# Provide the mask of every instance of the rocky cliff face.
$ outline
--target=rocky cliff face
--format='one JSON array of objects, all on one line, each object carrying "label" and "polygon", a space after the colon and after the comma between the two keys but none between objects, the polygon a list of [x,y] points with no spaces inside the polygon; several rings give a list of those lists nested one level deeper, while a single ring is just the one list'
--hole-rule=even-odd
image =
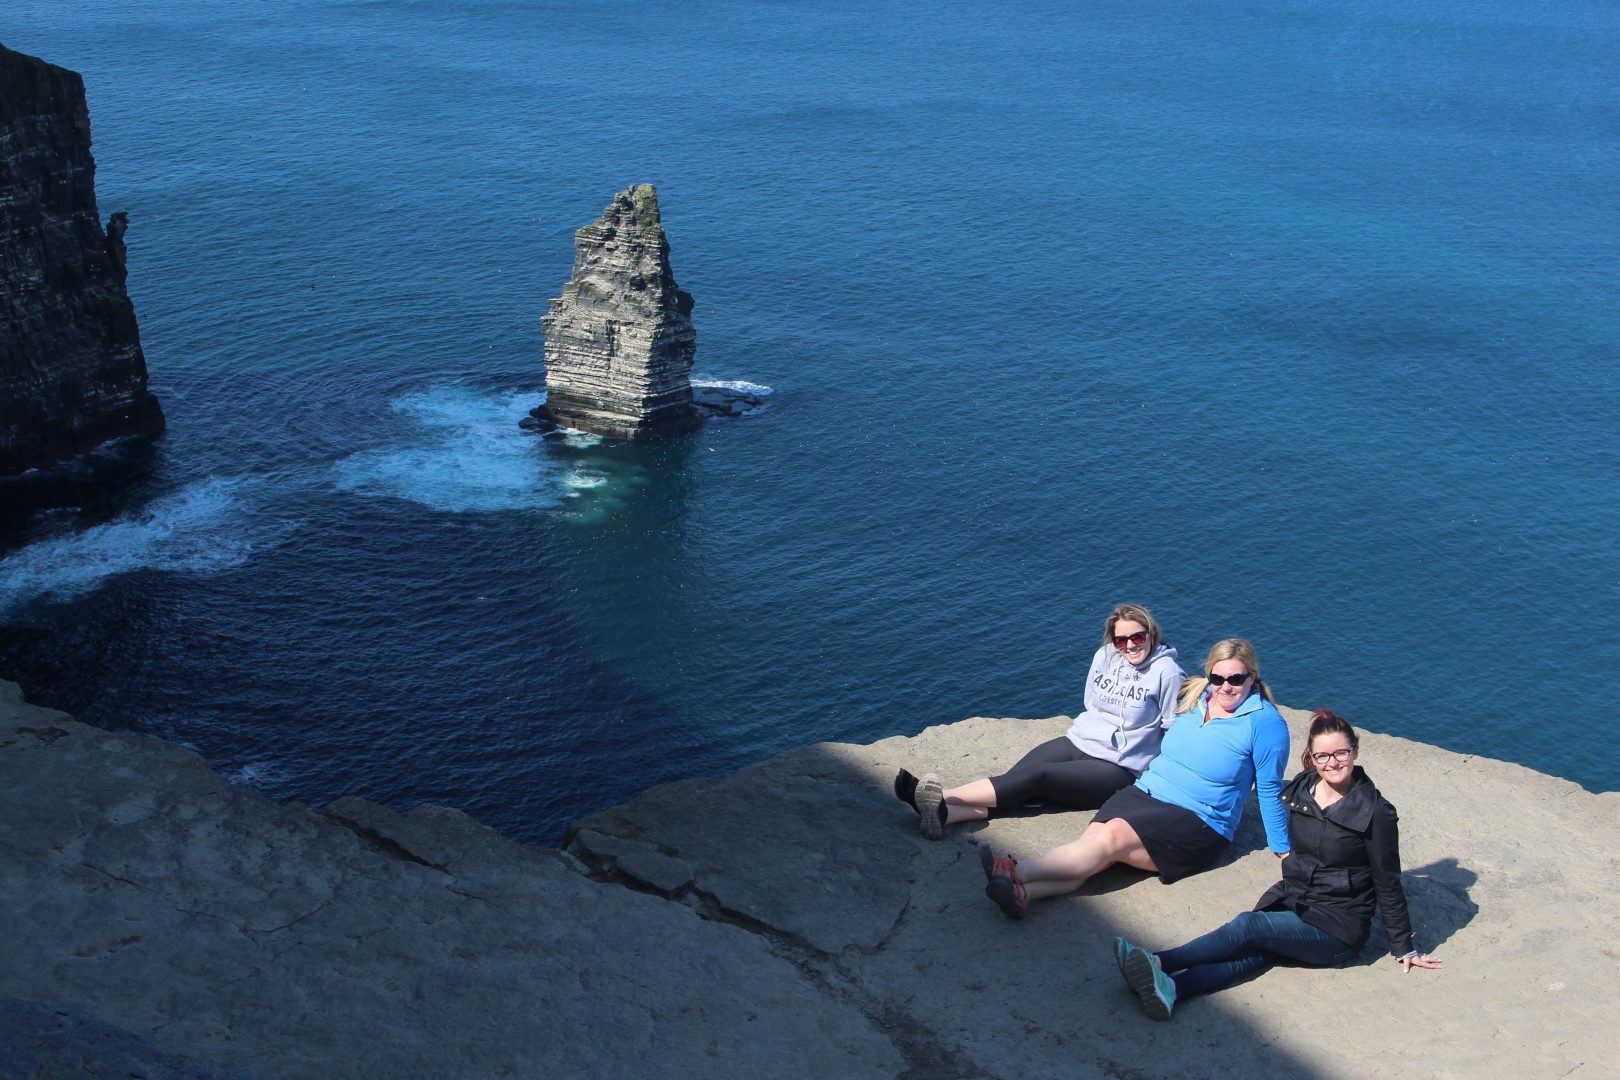
[{"label": "rocky cliff face", "polygon": [[695,350],[695,332],[690,317],[694,300],[676,286],[653,185],[637,185],[617,194],[599,220],[577,231],[573,275],[541,321],[545,334],[547,402],[534,415],[567,427],[623,439],[651,438],[692,430],[699,422],[689,381]]},{"label": "rocky cliff face", "polygon": [[[669,783],[579,824],[565,852],[516,845],[456,811],[424,804],[403,815],[351,797],[315,813],[297,804],[278,806],[230,785],[193,754],[156,739],[100,731],[23,701],[16,685],[0,681],[0,907],[7,919],[0,965],[0,1076],[346,1078],[542,1076],[703,1078],[1120,1077],[1612,1077],[1620,908],[1612,901],[1620,848],[1620,793],[1596,794],[1520,767],[1362,731],[1360,760],[1399,808],[1404,884],[1420,946],[1445,958],[1442,971],[1401,973],[1379,933],[1344,970],[1282,967],[1219,994],[1182,1003],[1168,1025],[1149,1020],[1116,971],[1114,934],[1156,949],[1180,943],[1249,908],[1278,876],[1252,802],[1221,866],[1170,885],[1120,867],[1013,923],[986,898],[977,845],[1027,858],[1076,837],[1090,813],[1009,814],[927,842],[889,788],[897,766],[944,773],[948,783],[1006,769],[1033,744],[1062,735],[1070,719],[971,719],[868,745],[806,746],[724,778]],[[1297,750],[1308,714],[1285,709]]]},{"label": "rocky cliff face", "polygon": [[77,454],[113,437],[156,434],[163,430],[162,410],[147,388],[147,371],[133,308],[125,287],[125,214],[114,214],[104,233],[97,210],[89,119],[82,79],[78,74],[0,46],[0,475],[14,474]]}]

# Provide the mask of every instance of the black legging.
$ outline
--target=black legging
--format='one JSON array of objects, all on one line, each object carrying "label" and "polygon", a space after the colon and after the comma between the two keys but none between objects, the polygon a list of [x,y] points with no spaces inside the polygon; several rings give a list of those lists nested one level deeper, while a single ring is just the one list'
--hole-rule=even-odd
[{"label": "black legging", "polygon": [[1064,735],[1035,747],[1006,773],[989,779],[996,792],[998,809],[1015,809],[1031,799],[1052,801],[1076,809],[1097,809],[1114,793],[1134,781],[1135,774],[1116,763],[1093,757],[1080,750]]}]

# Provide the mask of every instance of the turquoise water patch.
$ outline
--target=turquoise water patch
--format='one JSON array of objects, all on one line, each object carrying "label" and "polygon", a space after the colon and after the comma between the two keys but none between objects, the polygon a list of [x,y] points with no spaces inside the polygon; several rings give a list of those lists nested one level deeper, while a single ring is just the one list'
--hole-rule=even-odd
[{"label": "turquoise water patch", "polygon": [[352,453],[332,467],[337,488],[356,495],[401,498],[434,510],[454,513],[541,510],[556,507],[569,491],[571,473],[548,456],[540,440],[524,433],[517,424],[544,395],[536,390],[515,390],[492,394],[468,386],[444,385],[406,395],[391,403],[399,419],[397,444]]}]

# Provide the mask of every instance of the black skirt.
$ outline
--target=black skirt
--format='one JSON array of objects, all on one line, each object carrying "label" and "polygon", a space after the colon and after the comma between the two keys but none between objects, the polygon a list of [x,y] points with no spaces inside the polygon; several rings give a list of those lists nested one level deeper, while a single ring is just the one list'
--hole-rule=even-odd
[{"label": "black skirt", "polygon": [[1229,842],[1190,810],[1156,799],[1133,784],[1123,788],[1108,799],[1095,815],[1094,822],[1123,819],[1133,828],[1158,870],[1161,881],[1167,884],[1213,866]]}]

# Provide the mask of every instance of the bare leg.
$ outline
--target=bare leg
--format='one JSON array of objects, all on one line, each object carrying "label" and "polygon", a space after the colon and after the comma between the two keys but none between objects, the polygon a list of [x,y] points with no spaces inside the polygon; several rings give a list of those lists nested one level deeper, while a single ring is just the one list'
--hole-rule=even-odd
[{"label": "bare leg", "polygon": [[966,790],[973,794],[982,795],[987,790],[993,804],[995,796],[994,787],[986,779],[947,792],[942,789],[937,777],[929,774],[919,778],[903,768],[897,772],[892,788],[896,797],[917,811],[920,832],[929,839],[943,839],[945,826],[966,821],[983,820],[988,817],[988,809],[982,806],[952,800],[947,797],[952,793]]},{"label": "bare leg", "polygon": [[987,778],[944,790],[944,798],[947,804],[947,824],[954,824],[965,821],[985,820],[988,816],[988,808],[996,806],[996,793],[994,787]]},{"label": "bare leg", "polygon": [[1093,875],[1115,863],[1124,863],[1142,870],[1157,871],[1156,867],[1135,831],[1125,820],[1117,818],[1109,821],[1090,824],[1078,839],[1053,849],[1040,857],[1018,863],[1017,872],[1027,889],[1028,899],[1033,900],[1069,893],[1079,888]]},{"label": "bare leg", "polygon": [[946,801],[980,808],[995,807],[997,803],[996,790],[989,779],[980,779],[962,785],[945,789],[944,794]]}]

